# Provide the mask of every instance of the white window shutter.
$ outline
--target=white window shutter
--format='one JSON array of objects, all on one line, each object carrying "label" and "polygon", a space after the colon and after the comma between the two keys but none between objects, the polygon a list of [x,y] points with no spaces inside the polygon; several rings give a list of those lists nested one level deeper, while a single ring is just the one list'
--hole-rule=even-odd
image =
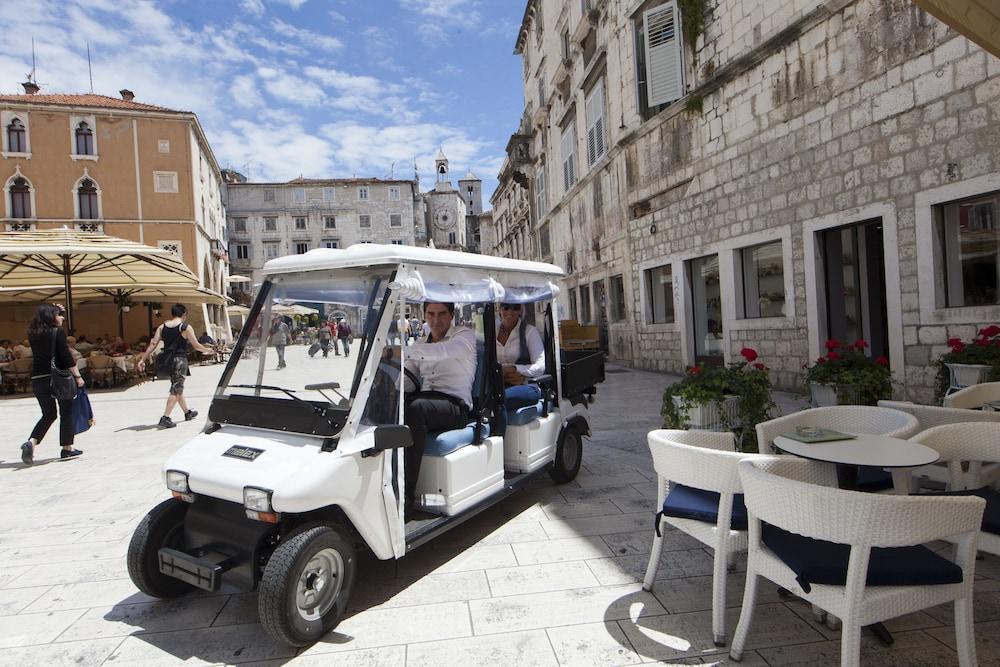
[{"label": "white window shutter", "polygon": [[561,148],[564,183],[564,189],[568,191],[574,184],[576,180],[575,160],[576,128],[574,120],[567,128],[562,135]]},{"label": "white window shutter", "polygon": [[679,14],[676,0],[669,0],[663,4],[648,10],[644,14],[647,90],[647,103],[650,107],[675,101],[684,95],[682,50],[683,44]]},{"label": "white window shutter", "polygon": [[603,117],[604,109],[604,83],[602,79],[595,86],[586,100],[587,134],[588,165],[592,165],[605,154],[605,147]]}]

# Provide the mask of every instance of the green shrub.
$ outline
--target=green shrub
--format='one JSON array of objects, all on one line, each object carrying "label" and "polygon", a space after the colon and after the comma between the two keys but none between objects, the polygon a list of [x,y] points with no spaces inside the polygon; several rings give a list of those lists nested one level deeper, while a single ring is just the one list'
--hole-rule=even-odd
[{"label": "green shrub", "polygon": [[[848,398],[854,398],[859,405],[876,405],[879,400],[890,399],[892,395],[891,375],[888,358],[881,356],[872,358],[864,352],[870,345],[862,339],[850,345],[835,339],[826,341],[827,355],[819,357],[813,364],[805,366],[805,381],[809,383],[833,385],[837,388],[838,399],[843,402],[847,402]],[[856,397],[847,395],[851,387],[856,393]]]}]

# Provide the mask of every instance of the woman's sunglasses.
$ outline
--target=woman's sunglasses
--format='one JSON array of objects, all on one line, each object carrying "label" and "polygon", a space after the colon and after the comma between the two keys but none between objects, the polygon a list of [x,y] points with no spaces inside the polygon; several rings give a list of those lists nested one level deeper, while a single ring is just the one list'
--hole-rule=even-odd
[{"label": "woman's sunglasses", "polygon": [[57,312],[57,316],[65,317],[66,316],[66,312],[64,310],[60,310]]},{"label": "woman's sunglasses", "polygon": [[503,310],[509,310],[520,311],[522,306],[518,305],[502,305],[501,308]]}]

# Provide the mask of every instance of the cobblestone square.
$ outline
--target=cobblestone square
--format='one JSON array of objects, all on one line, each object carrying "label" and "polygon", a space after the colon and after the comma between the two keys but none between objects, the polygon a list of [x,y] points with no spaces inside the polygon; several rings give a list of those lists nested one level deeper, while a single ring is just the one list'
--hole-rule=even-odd
[{"label": "cobblestone square", "polygon": [[[5,397],[0,403],[4,453],[0,467],[0,492],[6,508],[0,527],[0,665],[238,664],[437,665],[556,665],[727,664],[726,649],[712,645],[710,616],[711,552],[677,531],[668,533],[656,584],[649,594],[640,585],[651,545],[655,483],[644,434],[659,425],[659,398],[669,376],[611,366],[595,405],[594,436],[585,449],[585,467],[575,482],[557,487],[544,475],[534,485],[396,562],[364,559],[347,617],[335,631],[308,649],[296,650],[270,642],[258,623],[254,594],[194,594],[166,603],[139,594],[126,575],[125,554],[133,528],[147,510],[167,495],[160,474],[163,460],[203,426],[202,418],[165,431],[155,428],[166,390],[163,381],[91,394],[98,423],[77,440],[84,456],[61,462],[50,440],[38,448],[34,466],[21,465],[17,447],[38,414],[33,397]],[[839,633],[814,622],[807,604],[780,597],[772,585],[763,585],[744,665],[836,664],[839,658]],[[897,643],[887,648],[866,634],[862,650],[865,664],[956,665],[951,609],[945,606],[891,621]],[[976,631],[981,665],[1000,661],[1000,559],[988,556],[977,562]],[[194,367],[187,394],[193,407],[205,411],[222,366]],[[742,567],[729,574],[727,625],[734,630],[742,597]],[[798,397],[781,395],[778,402],[786,409],[799,404]]]}]

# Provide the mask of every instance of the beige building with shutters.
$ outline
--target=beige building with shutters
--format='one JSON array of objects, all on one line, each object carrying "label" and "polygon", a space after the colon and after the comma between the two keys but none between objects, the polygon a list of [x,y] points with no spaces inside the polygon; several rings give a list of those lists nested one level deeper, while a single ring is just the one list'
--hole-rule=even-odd
[{"label": "beige building with shutters", "polygon": [[[639,367],[678,372],[693,364],[719,364],[736,359],[744,345],[758,349],[778,387],[801,388],[802,366],[820,355],[828,338],[869,341],[871,354],[888,359],[899,397],[931,401],[937,359],[951,336],[968,339],[982,326],[1000,318],[1000,61],[908,1],[849,0],[528,0],[514,47],[523,64],[525,110],[511,139],[494,206],[487,252],[555,262],[569,273],[559,302],[564,315],[599,326],[610,356]],[[518,211],[516,202],[528,202],[530,212]]]},{"label": "beige building with shutters", "polygon": [[[123,90],[119,98],[90,94],[45,94],[30,82],[23,85],[32,94],[0,95],[0,183],[3,187],[2,223],[4,231],[25,231],[66,227],[86,231],[94,231],[175,251],[206,289],[225,295],[228,272],[221,172],[197,118],[193,113],[136,102],[131,91]],[[115,304],[75,304],[76,330],[92,336],[116,333],[118,312]],[[229,338],[230,332],[223,305],[188,304],[191,323],[200,334],[207,329],[215,337]],[[32,307],[4,307],[8,312],[0,313],[0,337],[21,337],[31,313]],[[126,335],[131,341],[148,332],[150,311],[141,304],[122,304],[130,307],[124,315]],[[155,309],[169,313],[169,304],[158,304]]]}]

